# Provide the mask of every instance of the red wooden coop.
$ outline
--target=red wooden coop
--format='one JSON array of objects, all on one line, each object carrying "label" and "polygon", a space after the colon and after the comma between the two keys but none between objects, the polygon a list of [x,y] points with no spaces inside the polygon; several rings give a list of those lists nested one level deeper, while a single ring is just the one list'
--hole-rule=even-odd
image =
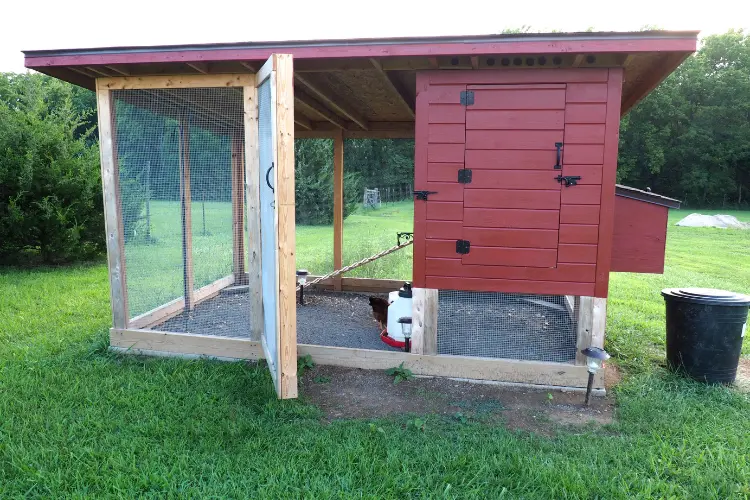
[{"label": "red wooden coop", "polygon": [[[653,193],[616,184],[619,120],[696,49],[697,32],[648,31],[633,33],[565,33],[426,38],[338,40],[26,51],[27,67],[96,91],[97,95],[112,310],[111,347],[132,352],[242,359],[266,358],[280,398],[297,396],[297,356],[309,354],[317,363],[376,369],[403,364],[417,374],[571,388],[584,387],[587,379],[582,347],[603,347],[610,272],[663,272],[668,209],[680,203]],[[352,311],[359,311],[363,295],[397,291],[403,281],[335,276],[320,282],[309,306],[296,306],[295,185],[295,138],[333,139],[333,268],[344,268],[344,140],[361,138],[414,139],[413,328],[410,353],[367,344],[373,323],[348,324],[337,316],[343,302],[330,311],[329,324],[309,320],[309,312],[325,303],[325,293],[345,293]],[[595,387],[604,388],[601,373]]]}]

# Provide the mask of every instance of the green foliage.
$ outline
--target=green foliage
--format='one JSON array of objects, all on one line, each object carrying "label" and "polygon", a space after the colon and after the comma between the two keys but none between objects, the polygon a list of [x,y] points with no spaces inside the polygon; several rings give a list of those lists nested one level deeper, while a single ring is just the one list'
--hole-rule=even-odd
[{"label": "green foliage", "polygon": [[298,358],[297,371],[298,377],[302,377],[305,371],[309,370],[315,367],[315,364],[310,354],[303,356]]},{"label": "green foliage", "polygon": [[389,376],[394,376],[394,385],[399,383],[403,381],[407,381],[414,378],[413,373],[409,369],[404,367],[402,362],[399,366],[387,369],[386,372]]},{"label": "green foliage", "polygon": [[83,98],[81,89],[74,91],[72,86],[39,74],[12,75],[0,74],[0,263],[26,264],[35,262],[58,263],[92,257],[104,249],[104,235],[98,149],[93,143],[93,130],[83,128],[92,122],[92,112],[75,109],[74,100]]},{"label": "green foliage", "polygon": [[618,181],[639,188],[650,187],[653,191],[684,200],[685,206],[702,207],[742,207],[750,205],[748,195],[750,188],[750,36],[741,30],[706,37],[697,53],[691,57],[627,115],[621,123]]},{"label": "green foliage", "polygon": [[[333,223],[333,145],[330,139],[303,139],[295,141],[295,200],[296,206],[295,215],[297,224],[304,225],[328,225]],[[355,210],[360,197],[361,187],[360,176],[355,172],[351,172],[347,165],[344,174],[344,214],[345,218]]]}]

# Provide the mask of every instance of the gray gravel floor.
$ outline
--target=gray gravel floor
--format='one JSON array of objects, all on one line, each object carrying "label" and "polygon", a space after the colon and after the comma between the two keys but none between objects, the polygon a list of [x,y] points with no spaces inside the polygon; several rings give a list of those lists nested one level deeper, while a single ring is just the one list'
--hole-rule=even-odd
[{"label": "gray gravel floor", "polygon": [[[439,297],[438,350],[439,354],[566,362],[575,359],[576,327],[563,304],[561,296],[531,296],[477,292],[441,292]],[[397,351],[380,340],[378,326],[373,317],[367,294],[316,291],[306,293],[304,306],[297,305],[297,343],[306,344]],[[246,337],[249,326],[248,298],[246,293],[224,293],[200,304],[189,314],[183,313],[156,327],[156,330],[193,333],[238,338]]]},{"label": "gray gravel floor", "polygon": [[[305,293],[305,306],[297,305],[297,339],[299,344],[307,344],[382,350],[397,350],[380,341],[380,331],[377,323],[374,319],[367,295],[363,294],[327,292],[323,292]],[[154,328],[158,330],[240,338],[246,337],[249,326],[248,297],[246,293],[223,294],[200,304],[189,314],[183,313]]]}]

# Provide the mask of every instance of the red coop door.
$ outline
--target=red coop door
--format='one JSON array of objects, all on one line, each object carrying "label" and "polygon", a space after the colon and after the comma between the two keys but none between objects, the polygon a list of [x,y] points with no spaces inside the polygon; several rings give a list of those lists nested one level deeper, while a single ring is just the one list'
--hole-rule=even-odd
[{"label": "red coop door", "polygon": [[[601,177],[601,159],[591,168],[565,164],[566,138],[573,144],[570,157],[576,160],[581,139],[572,135],[584,133],[586,143],[604,132],[604,125],[572,125],[566,122],[566,106],[571,106],[571,84],[545,84],[471,85],[461,87],[461,104],[449,98],[459,92],[455,85],[429,88],[426,183],[419,185],[428,187],[427,201],[414,213],[424,217],[424,238],[424,268],[415,263],[415,282],[429,288],[549,294],[592,295],[593,291],[598,233],[599,186],[586,185]],[[575,111],[567,122],[577,122],[577,106]]]}]

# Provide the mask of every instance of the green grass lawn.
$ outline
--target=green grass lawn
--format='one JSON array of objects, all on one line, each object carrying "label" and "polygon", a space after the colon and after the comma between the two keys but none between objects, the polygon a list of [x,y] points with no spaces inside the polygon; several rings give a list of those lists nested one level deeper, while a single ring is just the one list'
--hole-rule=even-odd
[{"label": "green grass lawn", "polygon": [[[0,497],[136,497],[393,498],[416,497],[465,498],[618,498],[643,497],[700,498],[747,498],[750,494],[750,397],[734,389],[709,387],[677,378],[663,371],[664,313],[659,290],[666,286],[712,286],[750,293],[750,231],[677,228],[670,224],[665,275],[613,275],[608,312],[607,347],[626,370],[626,378],[617,389],[617,417],[614,424],[598,429],[561,429],[552,437],[508,430],[502,426],[429,417],[423,432],[405,424],[407,417],[375,421],[339,421],[322,424],[319,411],[304,400],[277,402],[266,368],[250,364],[147,358],[112,354],[107,351],[107,329],[110,323],[108,283],[104,262],[63,268],[0,271]],[[408,203],[348,217],[345,229],[347,262],[395,243],[395,232],[412,228]],[[316,273],[330,268],[330,229],[300,227],[298,231],[298,262]],[[371,276],[409,277],[404,257],[369,272]],[[674,213],[671,222],[686,214]]]}]

